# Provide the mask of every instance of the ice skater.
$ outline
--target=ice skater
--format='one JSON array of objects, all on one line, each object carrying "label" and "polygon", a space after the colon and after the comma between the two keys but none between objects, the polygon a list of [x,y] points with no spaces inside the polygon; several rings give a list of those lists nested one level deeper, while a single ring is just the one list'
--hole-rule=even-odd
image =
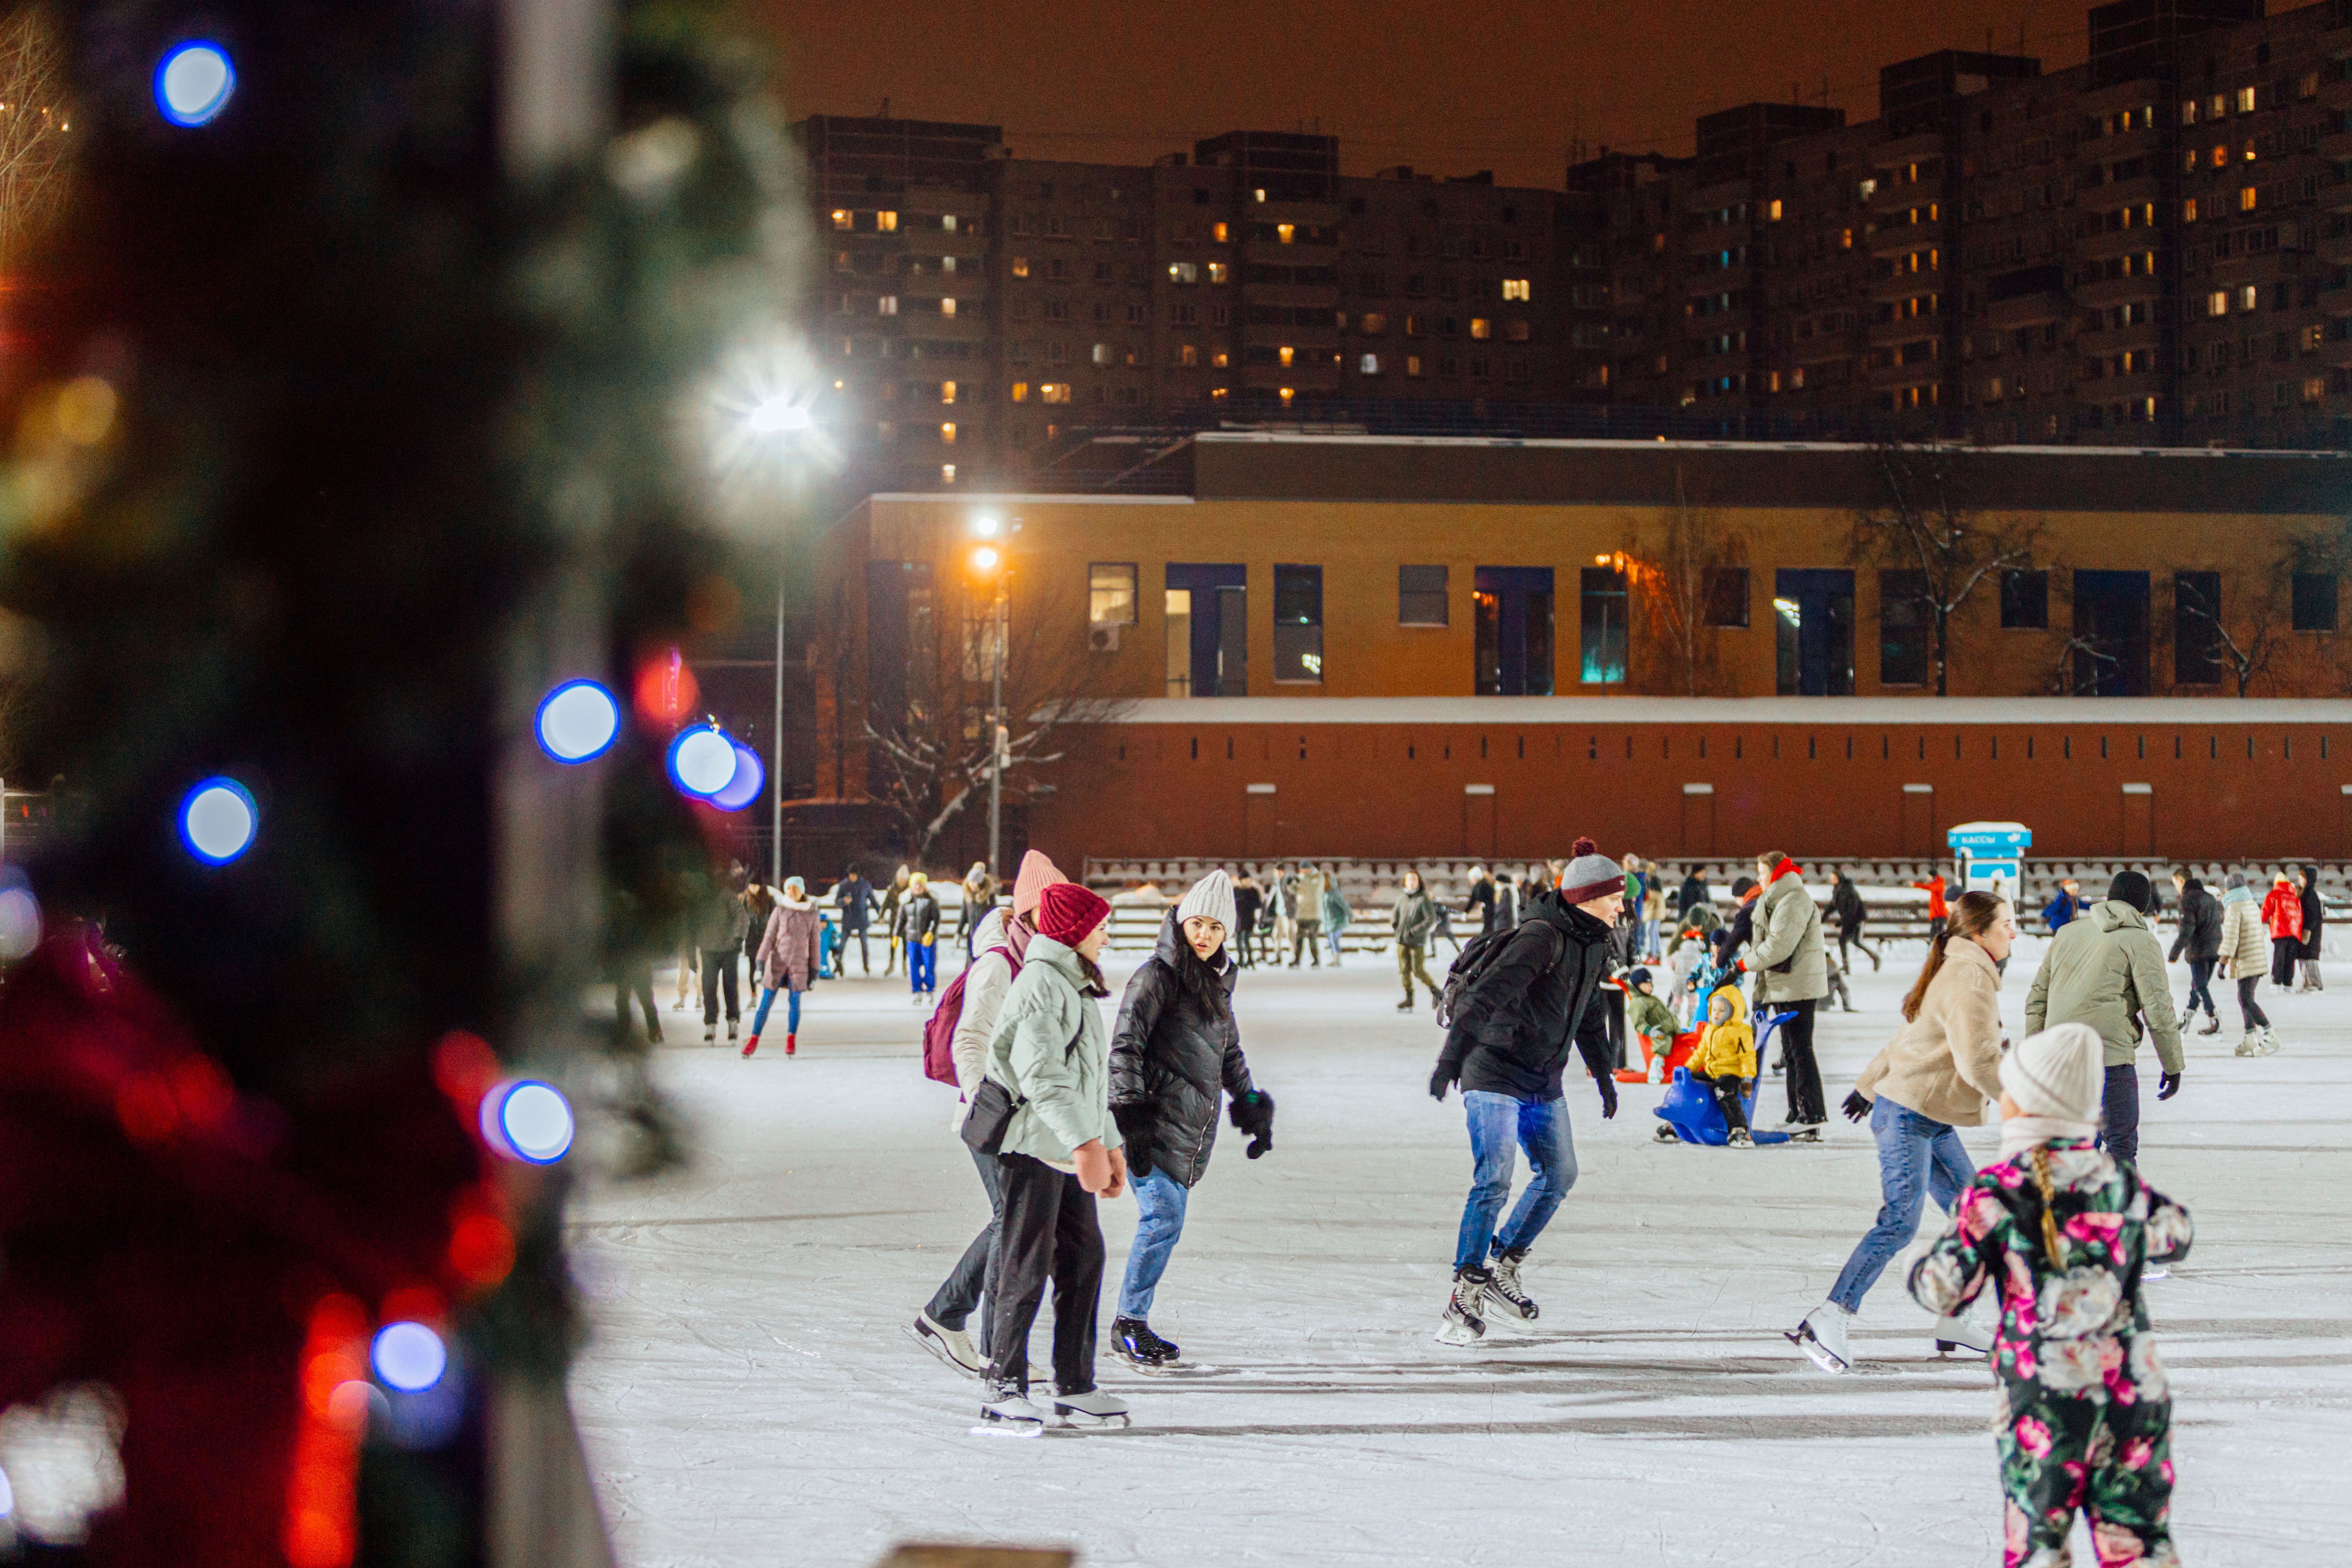
[{"label": "ice skater", "polygon": [[1140,1371],[1157,1372],[1180,1361],[1181,1347],[1153,1332],[1148,1321],[1157,1288],[1183,1231],[1190,1191],[1203,1174],[1214,1144],[1222,1099],[1230,1094],[1233,1123],[1253,1138],[1246,1153],[1254,1160],[1270,1150],[1274,1101],[1253,1084],[1230,997],[1239,971],[1228,945],[1237,918],[1230,879],[1217,868],[1192,886],[1164,922],[1154,952],[1132,974],[1122,999],[1110,1048],[1110,1107],[1125,1140],[1126,1162],[1140,1214],[1113,1322],[1113,1351]]},{"label": "ice skater", "polygon": [[[1428,1088],[1441,1103],[1451,1085],[1460,1084],[1474,1163],[1474,1177],[1458,1231],[1453,1289],[1437,1336],[1439,1342],[1465,1346],[1484,1336],[1487,1309],[1520,1321],[1533,1321],[1540,1310],[1524,1288],[1520,1272],[1528,1253],[1576,1180],[1577,1165],[1562,1082],[1571,1041],[1595,1080],[1605,1119],[1615,1115],[1617,1098],[1604,1016],[1594,997],[1607,969],[1613,930],[1623,901],[1623,872],[1588,839],[1579,838],[1560,884],[1529,897],[1510,936],[1465,978],[1460,1000]],[[1527,1155],[1533,1173],[1507,1223],[1496,1229],[1513,1179],[1514,1142]]]},{"label": "ice skater", "polygon": [[[1848,1324],[1888,1264],[1915,1237],[1926,1197],[1949,1212],[1976,1173],[1955,1128],[1982,1124],[1987,1102],[2000,1094],[2001,965],[2017,936],[2011,906],[1985,891],[1971,889],[1958,899],[1903,1005],[1905,1026],[1865,1068],[1843,1108],[1849,1120],[1867,1118],[1878,1149],[1883,1200],[1876,1223],[1854,1247],[1826,1300],[1786,1336],[1825,1371],[1843,1373],[1853,1365]],[[1989,1351],[1990,1337],[1958,1315],[1947,1315],[1936,1327],[1937,1348]]]},{"label": "ice skater", "polygon": [[870,952],[867,945],[869,921],[877,898],[871,884],[853,864],[835,886],[834,899],[839,911],[839,973],[845,977],[847,944],[854,934],[860,952],[862,973],[870,974]]},{"label": "ice skater", "polygon": [[1108,1107],[1108,1031],[1097,1000],[1108,994],[1097,961],[1109,936],[1110,906],[1088,889],[1067,881],[1046,888],[1040,898],[1038,927],[990,1043],[985,1074],[1011,1103],[998,1154],[1003,1217],[989,1279],[991,1353],[982,1424],[1032,1436],[1042,1430],[1046,1413],[1029,1399],[1028,1340],[1049,1278],[1055,1291],[1053,1415],[1074,1423],[1125,1422],[1128,1406],[1095,1387],[1097,1316],[1106,1257],[1096,1198],[1121,1196],[1127,1188],[1122,1136]]},{"label": "ice skater", "polygon": [[2106,1041],[2105,1081],[2102,1102],[2102,1139],[2119,1161],[2136,1161],[2140,1114],[2140,1087],[2135,1061],[2144,1017],[2161,1063],[2158,1100],[2168,1100],[2180,1089],[2184,1068],[2179,1023],[2173,1007],[2163,952],[2149,925],[2153,891],[2146,875],[2127,868],[2114,875],[2106,897],[2052,938],[2026,1000],[2026,1024],[2029,1033],[2068,1021],[2088,1024]]},{"label": "ice skater", "polygon": [[803,994],[811,989],[821,964],[821,936],[825,923],[816,904],[807,898],[804,880],[797,876],[786,879],[754,953],[753,973],[763,978],[762,993],[740,1056],[749,1059],[758,1050],[761,1036],[779,991],[788,994],[785,1056],[795,1056]]},{"label": "ice skater", "polygon": [[1910,1271],[1909,1290],[1921,1306],[1950,1321],[1990,1288],[2001,1303],[1991,1361],[2001,1395],[1996,1439],[2004,1497],[2004,1568],[2062,1568],[2072,1560],[2067,1541],[2077,1511],[2085,1513],[2101,1564],[2179,1568],[2168,1522],[2174,1474],[2169,1450],[2170,1393],[2140,1292],[2148,1266],[2185,1256],[2193,1239],[2189,1215],[2093,1142],[2102,1094],[2103,1040],[2086,1025],[2062,1025],[2022,1040],[2000,1063],[2001,1158],[1975,1175],[1961,1196],[1949,1228]]},{"label": "ice skater", "polygon": [[[2222,899],[2223,920],[2220,948],[2221,976],[2236,982],[2243,1031],[2234,1054],[2241,1057],[2259,1057],[2274,1053],[2280,1045],[2256,996],[2266,969],[2268,951],[2261,912],[2243,872],[2231,872]],[[2136,1146],[2122,1157],[2130,1158],[2136,1154]]]},{"label": "ice skater", "polygon": [[1680,1023],[1664,999],[1656,994],[1654,973],[1648,967],[1636,967],[1625,978],[1628,987],[1629,1027],[1633,1035],[1643,1040],[1649,1083],[1664,1082],[1664,1066],[1681,1031]]},{"label": "ice skater", "polygon": [[905,944],[908,976],[914,1005],[922,1005],[935,999],[937,992],[937,944],[942,916],[938,898],[930,892],[925,872],[912,871],[906,894],[898,910],[896,931]]},{"label": "ice skater", "polygon": [[1440,988],[1429,974],[1426,960],[1441,921],[1442,909],[1426,892],[1418,871],[1408,868],[1403,874],[1402,890],[1392,909],[1392,925],[1403,996],[1397,1010],[1410,1013],[1412,1009],[1416,977],[1428,992],[1433,1007],[1439,1003]]},{"label": "ice skater", "polygon": [[2210,985],[2221,951],[2222,907],[2185,868],[2173,873],[2179,914],[2176,938],[2168,956],[2168,962],[2187,960],[2191,985],[2180,1019],[2184,1027],[2201,1005],[2209,1018],[2200,1034],[2217,1034],[2221,1026]]}]

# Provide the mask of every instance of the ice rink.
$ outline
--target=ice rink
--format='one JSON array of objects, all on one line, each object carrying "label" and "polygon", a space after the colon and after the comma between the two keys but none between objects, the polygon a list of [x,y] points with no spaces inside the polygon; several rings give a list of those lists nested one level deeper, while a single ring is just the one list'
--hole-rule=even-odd
[{"label": "ice rink", "polygon": [[[822,984],[809,997],[799,1057],[782,1057],[782,1006],[756,1060],[699,1047],[699,1017],[667,1011],[657,1075],[693,1121],[698,1153],[690,1172],[581,1194],[572,1233],[594,1331],[572,1386],[621,1560],[631,1567],[871,1563],[905,1540],[1070,1545],[1086,1563],[1662,1563],[1948,1568],[2000,1562],[1990,1376],[1975,1357],[1937,1358],[1895,1262],[1857,1320],[1855,1373],[1822,1375],[1780,1336],[1824,1293],[1878,1205],[1869,1133],[1834,1118],[1825,1145],[1735,1152],[1654,1144],[1652,1089],[1631,1085],[1612,1122],[1574,1064],[1569,1091],[1582,1177],[1531,1258],[1527,1279],[1544,1315],[1463,1351],[1433,1343],[1469,1164],[1458,1097],[1436,1106],[1424,1089],[1438,1039],[1427,1011],[1399,1015],[1392,957],[1350,954],[1346,970],[1246,973],[1237,1001],[1253,1070],[1279,1104],[1275,1150],[1253,1163],[1227,1127],[1151,1319],[1212,1372],[1187,1380],[1133,1376],[1104,1347],[1100,1381],[1133,1405],[1135,1426],[1018,1440],[971,1436],[978,1394],[901,1333],[986,1215],[970,1159],[949,1128],[953,1092],[921,1077],[919,1019],[899,978]],[[2184,1091],[2158,1105],[2153,1050],[2144,1050],[2143,1172],[2195,1213],[2196,1253],[2149,1297],[2177,1394],[2175,1530],[2192,1566],[2352,1563],[2352,1203],[2346,1132],[2352,1108],[2352,965],[2330,965],[2337,992],[2263,998],[2286,1047],[2268,1059],[2237,1059],[2231,998],[2219,1036],[2191,1037]],[[1823,1018],[1820,1051],[1832,1106],[1887,1035],[1922,949],[1911,942],[1855,979],[1859,1012]],[[1137,1212],[1126,1198],[1102,1205],[1113,1292]],[[2040,946],[2029,941],[2010,966],[2003,1012],[2017,1032]],[[1999,1141],[1990,1127],[1966,1135],[1987,1160]],[[1767,1079],[1768,1123],[1784,1111],[1778,1080]],[[1140,954],[1111,955],[1115,988]]]}]

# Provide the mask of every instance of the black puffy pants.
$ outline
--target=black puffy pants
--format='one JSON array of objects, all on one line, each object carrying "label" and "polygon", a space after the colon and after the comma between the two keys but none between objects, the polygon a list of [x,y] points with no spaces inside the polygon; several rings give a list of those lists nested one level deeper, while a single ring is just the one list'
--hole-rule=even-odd
[{"label": "black puffy pants", "polygon": [[1094,1196],[1084,1190],[1076,1177],[1024,1154],[1000,1155],[1001,1225],[988,1286],[992,1363],[988,1375],[992,1384],[1027,1389],[1029,1375],[1027,1342],[1049,1278],[1053,1283],[1055,1320],[1053,1362],[1057,1392],[1066,1394],[1093,1390],[1097,1315],[1106,1257]]}]

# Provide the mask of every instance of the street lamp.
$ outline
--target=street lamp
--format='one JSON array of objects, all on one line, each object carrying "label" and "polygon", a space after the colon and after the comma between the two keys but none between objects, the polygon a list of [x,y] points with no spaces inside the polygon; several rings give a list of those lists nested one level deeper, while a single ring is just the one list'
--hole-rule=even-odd
[{"label": "street lamp", "polygon": [[[993,544],[975,545],[966,559],[973,577],[984,582],[992,580],[994,590],[991,661],[992,701],[990,716],[989,799],[989,867],[991,877],[1001,877],[1001,826],[1002,776],[1007,759],[1009,735],[1004,722],[1003,684],[1006,636],[1008,573],[1002,552]],[[994,518],[982,517],[974,521],[974,531],[992,537],[999,528]]]}]

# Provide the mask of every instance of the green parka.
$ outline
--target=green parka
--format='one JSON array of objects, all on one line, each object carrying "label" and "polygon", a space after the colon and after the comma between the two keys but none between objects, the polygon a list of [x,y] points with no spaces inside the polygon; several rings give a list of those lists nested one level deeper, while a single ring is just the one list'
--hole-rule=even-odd
[{"label": "green parka", "polygon": [[2098,902],[2057,932],[2033,981],[2026,1005],[2027,1031],[2033,1034],[2057,1023],[2083,1023],[2097,1031],[2105,1044],[2104,1060],[2110,1068],[2133,1062],[2142,1034],[2140,1016],[2144,1015],[2165,1072],[2180,1072],[2183,1066],[2179,1023],[2172,1002],[2162,949],[2142,913],[2127,903],[2111,900]]},{"label": "green parka", "polygon": [[1087,994],[1092,980],[1076,952],[1043,934],[1031,937],[1025,962],[1008,993],[988,1048],[986,1076],[1005,1086],[1021,1103],[1010,1122],[1001,1152],[1027,1155],[1066,1171],[1074,1169],[1074,1150],[1097,1139],[1109,1150],[1123,1147],[1123,1138],[1108,1109],[1110,1032],[1095,995]]}]

